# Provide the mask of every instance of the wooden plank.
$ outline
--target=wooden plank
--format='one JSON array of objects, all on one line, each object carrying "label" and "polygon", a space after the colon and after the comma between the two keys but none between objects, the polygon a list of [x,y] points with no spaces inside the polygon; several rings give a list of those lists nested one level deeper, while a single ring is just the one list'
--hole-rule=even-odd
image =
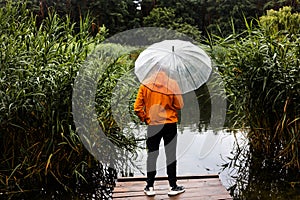
[{"label": "wooden plank", "polygon": [[[189,179],[187,180],[178,180],[178,184],[181,184],[185,186],[186,187],[192,188],[196,188],[208,186],[218,186],[220,185],[220,181],[217,179],[205,179],[197,180]],[[134,182],[130,182],[126,183],[122,182],[117,182],[116,187],[114,191],[117,192],[139,191],[142,189],[139,187],[143,187],[145,184],[145,182],[140,181],[136,181]],[[168,183],[164,181],[156,181],[155,183],[155,187],[156,191],[157,189],[159,190],[161,185],[166,187],[163,189],[168,188]]]},{"label": "wooden plank", "polygon": [[[184,179],[200,179],[215,178],[219,178],[219,176],[215,174],[211,174],[207,175],[198,175],[182,176],[177,176],[178,181],[179,180]],[[146,177],[142,176],[144,177],[120,177],[118,178],[118,182],[139,181],[146,181]],[[167,180],[167,177],[165,176],[159,176],[154,179],[158,180]]]},{"label": "wooden plank", "polygon": [[207,199],[219,200],[224,199],[228,200],[233,198],[229,195],[227,194],[212,194],[197,192],[198,193],[192,192],[188,189],[186,189],[185,193],[183,193],[173,197],[169,197],[167,194],[167,190],[165,191],[156,191],[156,193],[155,197],[148,197],[142,192],[137,193],[126,196],[127,195],[121,196],[113,196],[113,199],[121,200],[130,199],[134,199],[132,200],[139,199],[182,199],[198,199],[196,200],[202,199],[209,200]]},{"label": "wooden plank", "polygon": [[[228,195],[228,192],[224,189],[220,188],[218,184],[218,186],[208,186],[197,188],[196,187],[192,188],[186,185],[184,185],[186,188],[186,192],[187,190],[189,194],[186,195],[192,194],[196,194],[206,195]],[[140,190],[131,191],[123,192],[116,192],[114,195],[114,197],[124,197],[137,196],[144,195],[143,191],[143,187],[140,187]],[[155,187],[155,190],[157,194],[166,194],[168,190],[168,186],[166,185],[163,187]]]},{"label": "wooden plank", "polygon": [[153,197],[148,197],[144,195],[142,196],[137,196],[125,198],[114,198],[112,199],[121,200],[232,200],[232,197],[224,196],[203,196],[199,195],[187,197],[188,196],[184,196],[185,193],[175,196],[171,197],[169,197],[166,195],[156,195]]},{"label": "wooden plank", "polygon": [[191,199],[204,200],[227,200],[232,199],[228,192],[221,183],[218,176],[206,177],[204,176],[194,177],[180,177],[178,181],[178,185],[182,185],[186,188],[185,192],[179,195],[170,198],[167,194],[169,187],[168,182],[166,177],[161,177],[161,179],[157,180],[154,185],[156,193],[155,197],[148,197],[144,194],[143,189],[145,186],[145,178],[131,178],[127,179],[123,178],[122,181],[116,183],[116,186],[113,192],[113,199],[122,200],[139,200],[143,199],[156,200],[170,199],[174,200],[181,199],[187,200]]}]

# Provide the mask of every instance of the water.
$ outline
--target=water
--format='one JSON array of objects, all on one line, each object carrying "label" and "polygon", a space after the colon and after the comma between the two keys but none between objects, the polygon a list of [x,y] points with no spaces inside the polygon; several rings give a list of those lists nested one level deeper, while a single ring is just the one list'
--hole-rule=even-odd
[{"label": "water", "polygon": [[[250,159],[251,155],[248,150],[247,140],[244,133],[240,131],[236,132],[228,132],[225,130],[214,131],[210,130],[205,130],[199,131],[198,126],[193,125],[189,126],[178,126],[178,147],[177,151],[178,163],[178,175],[182,176],[187,175],[198,175],[219,174],[220,179],[225,188],[227,188],[233,197],[238,200],[253,200],[257,199],[270,200],[288,200],[286,199],[295,200],[300,199],[299,181],[292,184],[282,177],[277,178],[277,168],[271,169],[262,168]],[[63,191],[55,190],[42,191],[32,194],[23,194],[14,198],[6,198],[9,199],[34,199],[38,200],[45,199],[53,200],[60,199],[71,199],[75,200],[87,199],[91,200],[110,199],[112,190],[101,187],[95,187],[100,184],[97,178],[91,182],[89,180],[89,188],[82,188],[82,192],[72,195]],[[128,170],[133,176],[145,176],[146,149],[139,150],[130,169],[124,167],[124,170]],[[158,168],[158,176],[166,176],[165,157],[163,144],[161,142],[160,149],[160,153],[157,164]],[[142,136],[146,133],[146,126],[142,126],[135,131]],[[93,177],[97,176],[94,172],[90,175]],[[142,141],[141,146],[146,145]]]},{"label": "water", "polygon": [[[231,177],[232,173],[232,170],[230,175],[228,170],[224,169],[224,165],[229,162],[233,151],[238,145],[244,145],[246,141],[242,132],[237,132],[235,133],[224,130],[219,131],[207,130],[201,132],[189,127],[185,127],[178,131],[177,158],[177,173],[179,176],[192,175],[200,175],[219,174],[222,184],[227,188],[229,188],[235,180]],[[137,156],[133,161],[135,167],[131,166],[131,173],[135,176],[145,176],[146,172],[146,150],[144,149],[138,152]],[[166,176],[165,156],[163,144],[163,141],[161,141],[158,160],[157,163],[157,176]],[[146,134],[146,128],[144,127],[139,130],[141,134]],[[145,142],[140,145],[145,147]]]},{"label": "water", "polygon": [[[282,199],[288,199],[295,200],[300,199],[300,195],[299,180],[291,182],[295,177],[291,176],[281,176],[278,172],[283,170],[277,168],[275,163],[274,167],[267,167],[262,161],[253,159],[253,157],[250,153],[246,133],[241,131],[233,132],[229,132],[225,130],[214,131],[210,130],[199,131],[196,126],[178,127],[178,145],[177,149],[178,167],[178,176],[191,175],[201,175],[218,174],[223,185],[230,193],[234,199],[243,200],[261,199],[265,200]],[[145,176],[146,172],[146,150],[144,149],[138,152],[129,170],[132,176]],[[165,157],[163,142],[160,143],[160,151],[157,163],[157,176],[166,176]],[[146,134],[146,126],[139,129],[136,134],[142,135]],[[144,142],[139,145],[145,146]]]}]

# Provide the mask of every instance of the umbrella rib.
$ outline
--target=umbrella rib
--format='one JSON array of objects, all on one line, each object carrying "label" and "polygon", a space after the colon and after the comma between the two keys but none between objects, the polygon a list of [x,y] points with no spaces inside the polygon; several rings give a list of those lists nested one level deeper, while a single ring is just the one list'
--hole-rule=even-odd
[{"label": "umbrella rib", "polygon": [[[158,72],[157,74],[156,72],[155,77],[153,81],[153,85],[156,81],[158,76]],[[159,64],[159,69],[157,71],[159,72],[161,70],[162,66],[160,65]],[[153,88],[151,88],[145,84],[144,85],[146,86],[151,90],[153,91]],[[149,77],[147,76],[151,71],[150,69],[149,71],[146,75],[145,77]],[[168,86],[167,89],[168,91]],[[154,85],[153,86],[154,88]]]},{"label": "umbrella rib", "polygon": [[[186,66],[186,69],[188,72],[191,78],[194,85],[195,86],[197,86],[195,79],[194,79],[192,74]],[[181,58],[181,59],[186,61],[187,63],[191,64],[190,61],[186,59],[182,56],[177,54],[177,56]],[[203,65],[206,69],[208,67],[204,61],[200,60],[200,62],[201,62],[205,65]],[[203,78],[204,81],[205,79],[208,80],[206,78]],[[203,77],[201,73],[199,74]],[[192,54],[191,56],[193,56]]]},{"label": "umbrella rib", "polygon": [[[141,83],[142,82],[148,77],[150,76],[148,76],[151,72],[152,74],[152,70],[149,70],[145,75],[142,81],[141,79]],[[157,62],[153,65],[157,65],[158,62]],[[156,75],[156,77],[157,77],[157,76]],[[155,79],[156,79],[156,78],[155,77]]]},{"label": "umbrella rib", "polygon": [[[194,79],[192,74],[188,68],[189,67],[185,67],[186,70],[191,78],[192,82],[193,82],[193,86],[196,87],[197,85],[195,79]],[[182,60],[184,60],[188,63],[190,64],[190,62],[180,55],[176,54],[176,56],[180,57],[182,59],[179,59],[182,63],[183,64]],[[179,79],[182,86],[183,86],[181,77],[180,79]],[[182,75],[179,73],[177,73],[181,75],[180,76]]]},{"label": "umbrella rib", "polygon": [[[186,62],[190,63],[187,59],[182,56],[178,54],[175,54],[183,60],[188,61]],[[207,66],[206,64],[203,60],[199,60],[200,62],[204,64],[204,66],[208,67]],[[197,58],[197,57],[193,55],[189,55],[195,58]]]},{"label": "umbrella rib", "polygon": [[[162,43],[157,43],[157,45],[152,45],[146,50],[150,50],[144,56],[149,56],[144,63],[140,63],[141,65],[145,64],[152,65],[153,70],[152,69],[148,71],[148,69],[140,71],[140,75],[142,76],[144,80],[139,79],[142,82],[148,77],[152,76],[151,80],[149,79],[150,82],[156,83],[160,78],[159,72],[165,67],[160,65],[170,65],[170,69],[165,70],[167,76],[163,81],[166,88],[163,90],[168,93],[175,88],[172,88],[173,82],[171,81],[173,76],[173,71],[170,70],[175,70],[174,77],[178,78],[178,82],[181,89],[182,89],[181,94],[196,89],[204,83],[210,77],[206,77],[212,72],[211,61],[208,55],[201,49],[199,49],[187,43],[182,42],[176,46],[174,45],[178,43],[174,43],[171,39],[169,43],[167,40],[166,44],[162,45]],[[155,88],[153,84],[148,84],[146,80],[143,85],[147,84],[151,90]],[[156,57],[153,57],[153,52]],[[181,69],[180,65],[182,65],[183,68]],[[158,66],[153,66],[158,64]]]},{"label": "umbrella rib", "polygon": [[196,83],[191,73],[187,67],[186,69],[190,76],[194,85],[195,87],[196,85]]}]

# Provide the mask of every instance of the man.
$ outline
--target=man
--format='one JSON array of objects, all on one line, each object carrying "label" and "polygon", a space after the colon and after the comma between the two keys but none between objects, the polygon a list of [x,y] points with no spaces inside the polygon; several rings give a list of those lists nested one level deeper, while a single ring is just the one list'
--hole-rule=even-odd
[{"label": "man", "polygon": [[147,150],[147,184],[144,190],[145,194],[149,196],[155,196],[154,185],[154,181],[156,174],[156,163],[159,152],[159,143],[163,137],[166,156],[167,171],[168,179],[170,187],[168,195],[176,195],[185,191],[183,186],[179,186],[176,184],[177,180],[176,175],[177,160],[176,158],[177,136],[177,128],[178,116],[177,111],[183,108],[184,103],[177,83],[168,77],[164,71],[161,71],[140,86],[134,106],[134,110],[140,120],[148,125],[147,130],[147,138],[146,142]]}]

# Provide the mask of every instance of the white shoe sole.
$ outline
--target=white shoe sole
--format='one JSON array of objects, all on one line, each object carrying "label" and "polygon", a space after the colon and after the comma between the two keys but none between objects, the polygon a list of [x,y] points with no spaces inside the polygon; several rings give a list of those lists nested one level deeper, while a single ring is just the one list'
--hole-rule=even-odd
[{"label": "white shoe sole", "polygon": [[155,196],[156,194],[157,193],[153,192],[144,191],[144,193],[148,196]]},{"label": "white shoe sole", "polygon": [[144,193],[148,196],[155,196],[156,195],[155,191],[151,188],[150,187],[150,191],[148,191],[144,190]]},{"label": "white shoe sole", "polygon": [[180,190],[182,191],[169,191],[168,194],[170,196],[174,196],[182,193],[186,191],[184,190]]}]

